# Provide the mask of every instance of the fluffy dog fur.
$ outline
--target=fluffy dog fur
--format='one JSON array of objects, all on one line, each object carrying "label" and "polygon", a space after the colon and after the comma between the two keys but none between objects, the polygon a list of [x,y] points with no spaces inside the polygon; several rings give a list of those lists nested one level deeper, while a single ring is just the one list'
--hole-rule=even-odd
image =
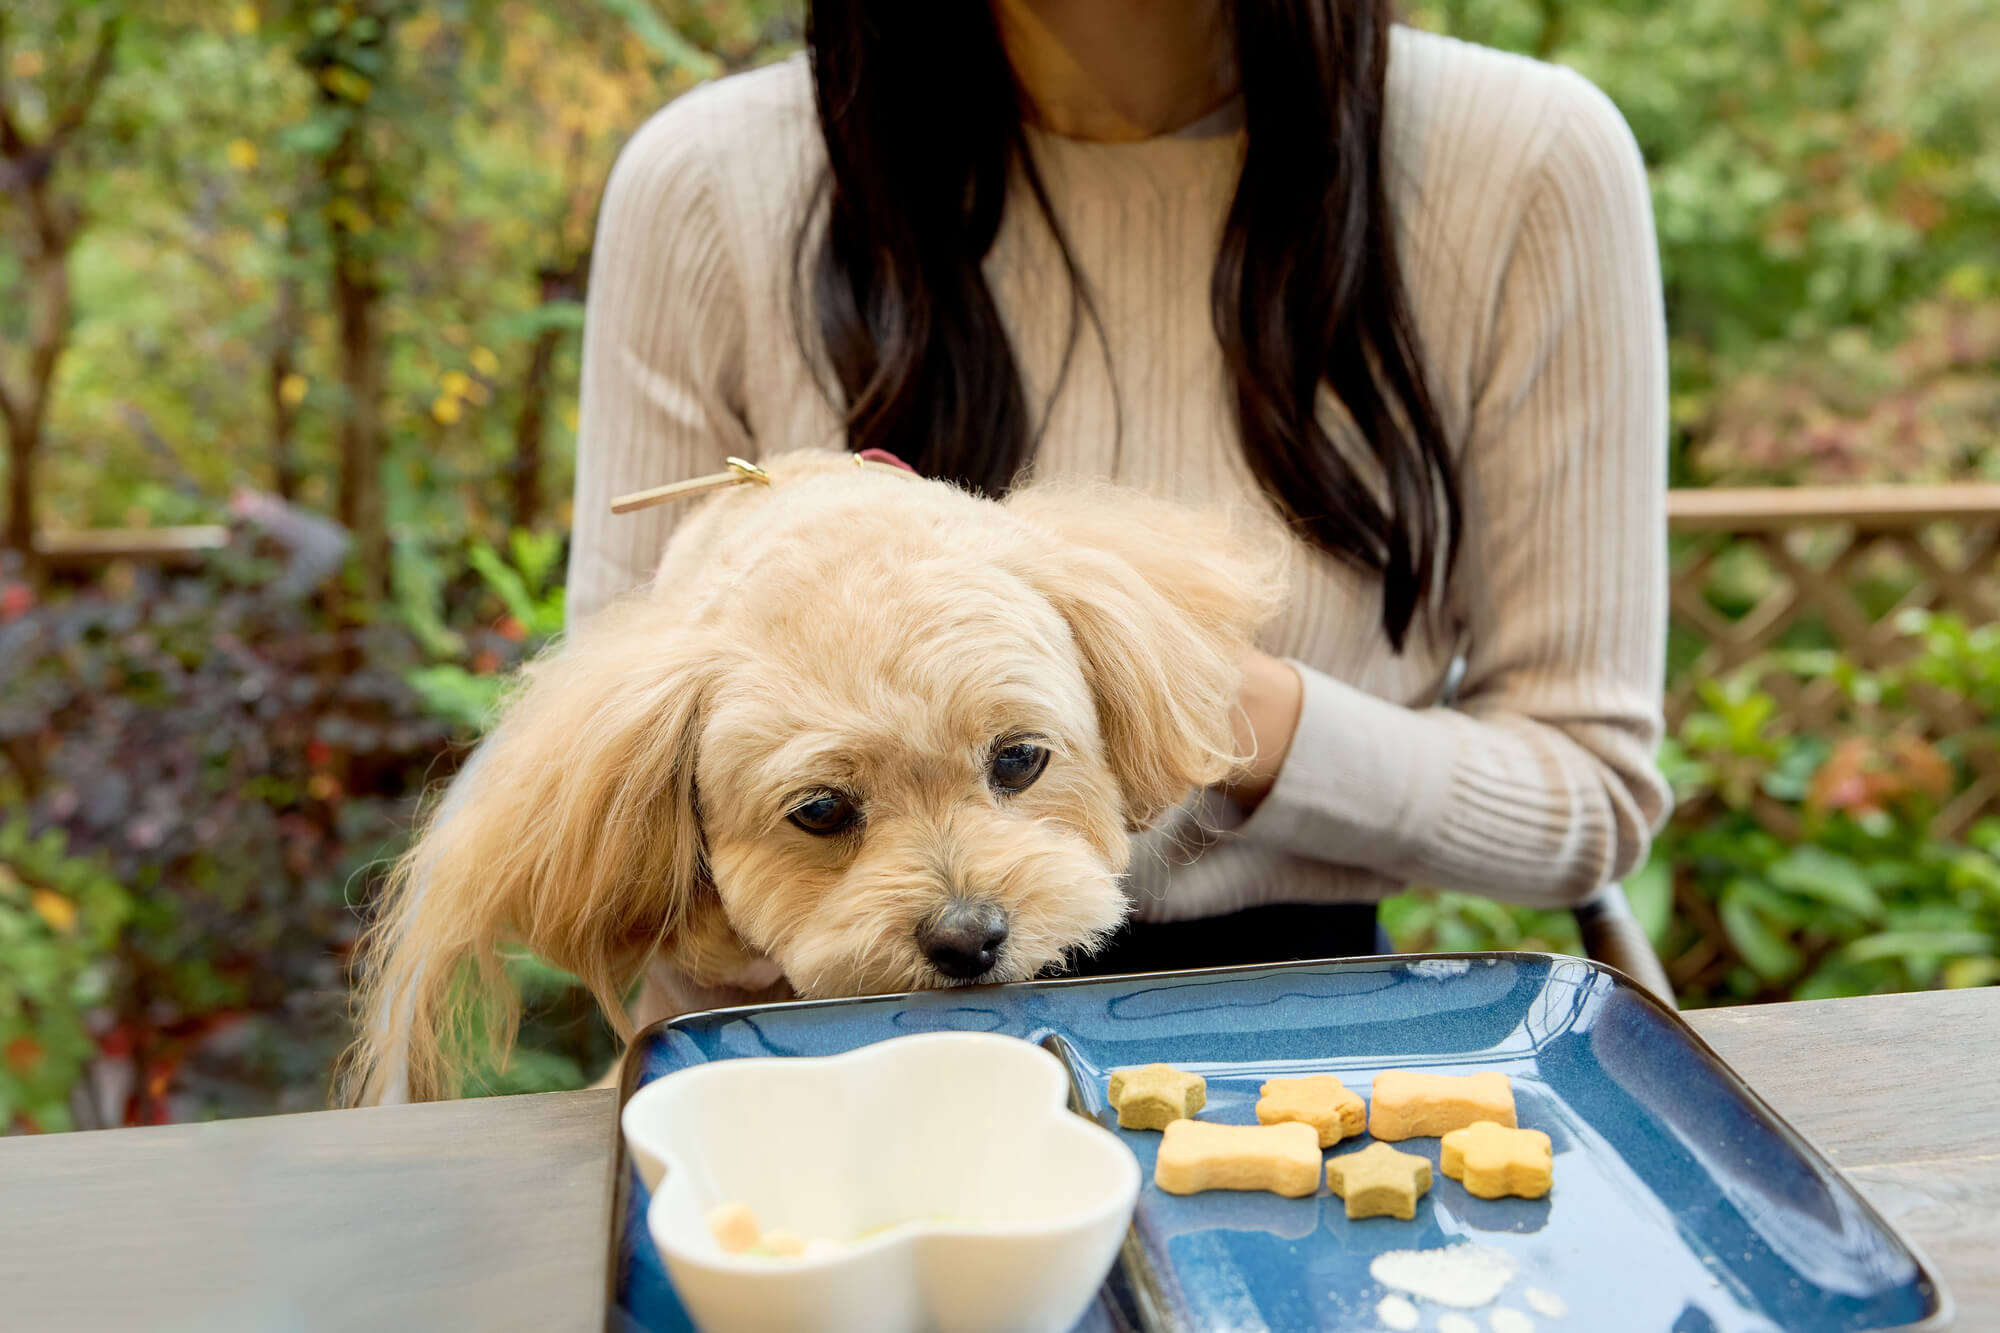
[{"label": "fluffy dog fur", "polygon": [[[952,900],[990,901],[1005,911],[1010,931],[987,981],[1026,979],[1101,941],[1124,917],[1129,836],[1241,762],[1231,743],[1240,663],[1256,631],[1282,601],[1287,544],[1274,527],[1103,487],[1032,485],[994,503],[945,485],[854,467],[846,454],[811,451],[767,462],[774,484],[735,486],[706,502],[677,529],[652,588],[602,612],[528,667],[476,763],[397,868],[365,949],[361,1033],[347,1072],[350,1100],[375,1101],[405,1076],[412,1100],[452,1095],[468,1036],[506,1053],[518,1015],[498,950],[515,942],[581,977],[626,1037],[632,1029],[622,996],[646,968],[658,1008],[730,986],[815,997],[952,985],[917,945],[917,932]],[[1038,781],[1014,794],[997,792],[988,770],[997,747],[1030,737],[1051,755]],[[862,817],[847,833],[816,837],[787,819],[803,800],[823,791],[850,795]],[[464,1014],[484,1008],[493,1024],[464,1029]]]}]

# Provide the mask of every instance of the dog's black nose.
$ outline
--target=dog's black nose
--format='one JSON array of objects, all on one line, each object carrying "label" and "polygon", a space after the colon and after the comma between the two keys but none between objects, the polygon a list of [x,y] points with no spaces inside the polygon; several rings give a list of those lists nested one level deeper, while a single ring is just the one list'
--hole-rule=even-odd
[{"label": "dog's black nose", "polygon": [[955,979],[969,980],[981,977],[993,969],[1009,932],[1005,915],[994,903],[960,899],[953,901],[945,910],[918,931],[918,943],[929,960],[942,974]]}]

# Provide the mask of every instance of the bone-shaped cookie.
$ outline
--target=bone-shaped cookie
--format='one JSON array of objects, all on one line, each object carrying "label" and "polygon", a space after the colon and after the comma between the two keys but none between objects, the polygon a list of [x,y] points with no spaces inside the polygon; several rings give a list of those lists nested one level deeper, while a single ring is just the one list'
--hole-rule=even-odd
[{"label": "bone-shaped cookie", "polygon": [[1163,1135],[1155,1165],[1155,1184],[1168,1193],[1189,1194],[1211,1189],[1266,1190],[1289,1197],[1302,1197],[1318,1191],[1322,1161],[1316,1131],[1309,1125],[1293,1121],[1274,1125],[1233,1125],[1182,1119],[1169,1123]]},{"label": "bone-shaped cookie", "polygon": [[1438,1136],[1480,1121],[1490,1121],[1505,1127],[1514,1127],[1516,1120],[1512,1090],[1506,1074],[1489,1072],[1458,1076],[1431,1074],[1404,1070],[1388,1070],[1374,1076],[1367,1129],[1378,1140],[1397,1141],[1413,1137]]}]

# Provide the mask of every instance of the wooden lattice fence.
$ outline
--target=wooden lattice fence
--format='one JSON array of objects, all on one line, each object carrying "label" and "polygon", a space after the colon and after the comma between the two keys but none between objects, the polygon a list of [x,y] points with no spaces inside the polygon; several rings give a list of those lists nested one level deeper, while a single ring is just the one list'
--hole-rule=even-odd
[{"label": "wooden lattice fence", "polygon": [[[1771,659],[1775,648],[1833,648],[1867,670],[1892,668],[1915,650],[1896,622],[1911,607],[1958,614],[1971,626],[2000,621],[2000,485],[1674,491],[1668,504],[1675,551],[1671,587],[1675,648],[1667,701],[1669,722],[1676,727],[1696,703],[1695,681],[1763,663],[1760,684],[1782,704],[1781,727],[1832,732],[1853,724],[1853,704],[1833,679],[1787,672]],[[1938,816],[1938,831],[1956,835],[1982,815],[2000,813],[2000,759],[1991,722],[1952,694],[1913,683],[1893,721],[1957,752],[1968,782]]]}]

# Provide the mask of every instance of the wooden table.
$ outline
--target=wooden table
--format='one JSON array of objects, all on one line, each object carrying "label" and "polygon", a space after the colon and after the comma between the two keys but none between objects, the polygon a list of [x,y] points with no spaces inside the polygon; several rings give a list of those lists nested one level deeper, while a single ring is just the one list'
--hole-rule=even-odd
[{"label": "wooden table", "polygon": [[[597,1091],[0,1141],[0,1327],[10,1330],[178,1330],[316,1333],[320,1330],[601,1330],[604,1323],[606,1232],[615,1134],[614,1093]],[[1688,1021],[1796,1127],[1813,1140],[1929,1258],[1956,1296],[1961,1331],[2000,1329],[2000,988],[1695,1012]]]}]

